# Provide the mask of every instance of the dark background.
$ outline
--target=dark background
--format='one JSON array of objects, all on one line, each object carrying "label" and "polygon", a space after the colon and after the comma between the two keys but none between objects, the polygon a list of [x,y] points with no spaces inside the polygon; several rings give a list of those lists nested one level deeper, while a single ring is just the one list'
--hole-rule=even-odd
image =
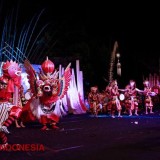
[{"label": "dark background", "polygon": [[[49,23],[49,24],[41,38],[37,40],[37,45],[45,46],[49,50],[44,50],[43,54],[39,54],[39,60],[36,55],[29,59],[33,63],[41,64],[47,54],[51,60],[56,61],[57,57],[60,58],[56,65],[60,62],[65,64],[76,59],[80,59],[81,69],[84,73],[84,84],[86,88],[88,88],[93,85],[98,85],[102,90],[108,83],[108,72],[110,61],[110,55],[115,41],[117,41],[119,46],[118,51],[121,55],[120,60],[122,67],[122,77],[116,77],[116,70],[113,77],[118,79],[119,85],[123,88],[128,83],[131,78],[137,81],[137,87],[142,87],[143,77],[148,77],[149,73],[159,73],[159,37],[160,33],[159,16],[159,12],[158,5],[150,2],[141,3],[131,2],[125,3],[113,1],[109,1],[104,3],[97,2],[88,3],[80,1],[72,3],[60,1],[58,3],[53,1],[46,0],[42,1],[30,0],[6,0],[8,1],[1,0],[1,25],[4,25],[4,17],[12,12],[12,9],[14,14],[18,7],[18,28],[22,28],[23,25],[31,20],[34,15],[38,15],[44,8],[44,11],[38,22],[36,30],[38,32],[45,24]],[[52,43],[48,43],[47,38],[51,40]],[[76,64],[72,63],[73,67]]]}]

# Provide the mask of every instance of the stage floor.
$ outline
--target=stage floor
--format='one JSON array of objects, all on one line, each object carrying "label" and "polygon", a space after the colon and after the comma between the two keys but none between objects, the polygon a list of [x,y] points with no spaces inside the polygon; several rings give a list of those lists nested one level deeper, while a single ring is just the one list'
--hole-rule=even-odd
[{"label": "stage floor", "polygon": [[138,116],[131,116],[125,115],[121,118],[116,117],[114,119],[107,115],[99,115],[97,118],[90,115],[91,114],[73,115],[68,115],[62,118],[59,124],[60,130],[56,131],[52,130],[44,131],[45,132],[40,131],[41,126],[38,122],[27,124],[26,128],[20,128],[18,129],[13,126],[10,127],[11,134],[8,136],[10,144],[43,144],[45,151],[0,151],[0,160],[65,160],[100,160],[104,159],[109,160],[143,160],[141,159],[150,160],[160,160],[160,112],[158,109],[154,114],[150,115],[151,114],[146,115],[142,113]]}]

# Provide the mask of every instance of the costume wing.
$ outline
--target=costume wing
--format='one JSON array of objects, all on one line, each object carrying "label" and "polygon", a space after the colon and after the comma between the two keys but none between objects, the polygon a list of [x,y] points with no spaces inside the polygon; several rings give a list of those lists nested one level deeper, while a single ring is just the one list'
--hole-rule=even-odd
[{"label": "costume wing", "polygon": [[36,77],[36,73],[34,69],[28,60],[26,60],[24,61],[24,65],[27,75],[28,81],[30,85],[31,93],[32,91],[33,95],[36,95],[36,82],[37,78]]},{"label": "costume wing", "polygon": [[59,87],[60,87],[58,96],[60,99],[64,97],[65,94],[66,96],[66,92],[67,93],[71,78],[71,67],[70,69],[71,64],[72,63],[70,63],[65,70],[63,75],[61,79],[60,78],[60,83]]}]

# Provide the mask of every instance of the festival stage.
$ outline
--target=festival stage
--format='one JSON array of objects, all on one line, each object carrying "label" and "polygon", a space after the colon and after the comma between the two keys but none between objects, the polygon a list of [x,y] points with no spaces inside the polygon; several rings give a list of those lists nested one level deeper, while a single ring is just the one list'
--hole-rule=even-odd
[{"label": "festival stage", "polygon": [[142,112],[139,116],[131,116],[125,115],[121,118],[116,117],[114,119],[107,115],[99,115],[98,117],[94,117],[89,114],[73,115],[68,115],[62,118],[59,124],[60,130],[55,131],[53,130],[43,131],[45,132],[40,131],[41,125],[38,123],[31,123],[26,125],[26,128],[20,128],[18,129],[13,126],[10,127],[11,134],[8,136],[10,144],[36,144],[44,146],[44,151],[0,151],[0,159],[3,160],[57,160],[115,160],[143,160],[141,159],[150,160],[160,160],[160,111],[158,108],[153,114],[146,115]]}]

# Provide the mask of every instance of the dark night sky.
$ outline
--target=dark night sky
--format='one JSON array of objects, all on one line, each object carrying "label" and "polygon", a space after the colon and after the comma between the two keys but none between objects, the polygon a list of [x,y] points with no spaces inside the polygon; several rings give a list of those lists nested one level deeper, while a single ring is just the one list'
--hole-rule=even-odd
[{"label": "dark night sky", "polygon": [[[55,27],[59,32],[63,31],[64,34],[66,29],[73,29],[82,26],[87,34],[87,40],[93,48],[92,49],[94,56],[98,56],[98,47],[105,44],[110,51],[114,43],[117,39],[119,46],[119,52],[121,53],[122,73],[122,78],[123,84],[128,82],[132,78],[138,81],[140,85],[141,83],[142,74],[147,75],[151,72],[158,72],[159,47],[160,27],[159,23],[160,19],[160,11],[158,8],[157,4],[146,3],[132,3],[132,2],[120,4],[115,1],[106,2],[102,4],[98,3],[94,3],[90,4],[79,2],[67,4],[66,2],[60,1],[58,4],[53,1],[46,0],[42,1],[32,0],[19,0],[20,4],[20,15],[22,24],[26,19],[31,18],[35,13],[39,13],[41,10],[45,8],[45,12],[42,18],[42,23],[46,23],[48,21],[54,23]],[[8,2],[3,0],[3,7],[10,8],[16,4],[18,0],[8,0]]]}]

